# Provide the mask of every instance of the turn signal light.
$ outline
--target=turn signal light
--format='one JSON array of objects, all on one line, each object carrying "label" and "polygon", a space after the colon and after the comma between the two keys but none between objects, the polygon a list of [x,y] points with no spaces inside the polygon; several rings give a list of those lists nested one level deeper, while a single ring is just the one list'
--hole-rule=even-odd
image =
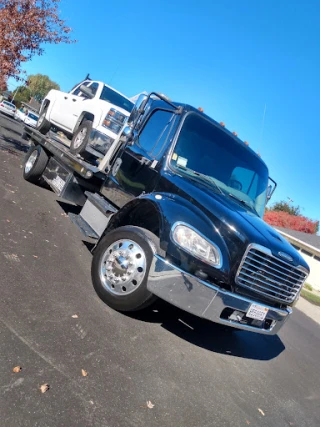
[{"label": "turn signal light", "polygon": [[197,109],[201,112],[204,112],[204,109],[201,107],[200,107]]},{"label": "turn signal light", "polygon": [[224,122],[220,122],[220,125],[223,127],[225,127],[225,123]]},{"label": "turn signal light", "polygon": [[244,141],[244,144],[248,146],[249,146],[249,143],[246,141]]},{"label": "turn signal light", "polygon": [[233,135],[238,136],[238,135],[235,131],[231,133],[233,133]]}]

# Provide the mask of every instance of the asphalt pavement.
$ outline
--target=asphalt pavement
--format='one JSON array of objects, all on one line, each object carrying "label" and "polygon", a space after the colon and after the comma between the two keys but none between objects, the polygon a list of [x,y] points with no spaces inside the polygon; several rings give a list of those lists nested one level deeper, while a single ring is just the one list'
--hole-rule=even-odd
[{"label": "asphalt pavement", "polygon": [[[73,207],[57,201],[53,192],[23,181],[21,163],[27,147],[21,138],[22,126],[11,119],[0,115],[0,399],[0,426],[92,426],[103,427],[146,426],[203,427],[274,426],[318,427],[320,423],[320,325],[297,309],[278,335],[269,337],[247,332],[230,330],[187,314],[160,301],[144,314],[130,316],[111,310],[97,297],[91,284],[90,271],[91,255],[89,246],[65,214]],[[49,384],[49,390],[42,394],[39,387],[44,384]],[[16,366],[22,366],[22,371],[15,373],[11,370]]]}]

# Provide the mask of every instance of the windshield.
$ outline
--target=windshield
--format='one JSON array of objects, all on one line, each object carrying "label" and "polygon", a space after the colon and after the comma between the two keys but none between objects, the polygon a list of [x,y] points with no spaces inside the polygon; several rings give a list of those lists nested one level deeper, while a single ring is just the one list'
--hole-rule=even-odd
[{"label": "windshield", "polygon": [[186,118],[182,127],[171,160],[171,164],[182,172],[188,174],[191,178],[204,181],[216,191],[220,192],[238,202],[247,206],[262,218],[265,206],[268,181],[268,170],[264,163],[244,146],[236,141],[225,132],[203,117],[192,112]]},{"label": "windshield", "polygon": [[28,113],[28,117],[36,121],[38,120],[38,117],[35,115],[31,113]]},{"label": "windshield", "polygon": [[2,102],[8,107],[12,109],[15,109],[15,105],[6,101]]},{"label": "windshield", "polygon": [[132,102],[123,96],[106,86],[104,86],[104,87],[101,94],[100,99],[106,101],[119,107],[129,112],[130,113],[134,105]]}]

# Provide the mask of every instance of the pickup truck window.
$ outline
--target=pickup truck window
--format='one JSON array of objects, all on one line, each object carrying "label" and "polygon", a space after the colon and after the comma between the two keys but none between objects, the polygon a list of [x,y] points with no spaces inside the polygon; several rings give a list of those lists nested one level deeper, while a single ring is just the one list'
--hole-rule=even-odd
[{"label": "pickup truck window", "polygon": [[93,82],[89,87],[94,95],[96,95],[96,93],[99,87],[99,84],[97,82]]},{"label": "pickup truck window", "polygon": [[91,81],[88,81],[81,83],[77,89],[74,91],[70,93],[72,93],[76,96],[79,96],[81,93],[80,87],[81,85],[88,86],[90,82]]},{"label": "pickup truck window", "polygon": [[144,150],[151,158],[155,159],[160,157],[163,151],[167,137],[171,128],[172,120],[174,116],[171,112],[159,110],[156,110],[151,116],[142,130],[136,141],[138,146]]},{"label": "pickup truck window", "polygon": [[119,107],[129,112],[131,112],[132,109],[134,105],[132,102],[117,92],[106,86],[105,85],[100,96],[100,99],[106,101]]},{"label": "pickup truck window", "polygon": [[186,116],[171,158],[171,165],[194,179],[202,180],[213,187],[216,192],[218,187],[224,195],[245,205],[262,217],[264,212],[268,182],[268,170],[265,164],[249,149],[236,140],[226,132],[215,125],[209,120],[194,112]]}]

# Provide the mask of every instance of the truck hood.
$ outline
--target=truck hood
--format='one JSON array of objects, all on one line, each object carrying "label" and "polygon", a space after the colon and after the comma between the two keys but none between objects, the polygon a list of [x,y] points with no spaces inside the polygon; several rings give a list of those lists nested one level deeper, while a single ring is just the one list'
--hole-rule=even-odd
[{"label": "truck hood", "polygon": [[210,186],[197,181],[175,175],[167,174],[166,179],[172,192],[187,200],[203,212],[219,231],[221,236],[224,240],[229,252],[231,270],[236,270],[247,247],[251,243],[255,243],[270,249],[274,256],[279,257],[279,251],[289,255],[293,260],[292,265],[296,266],[300,265],[309,270],[308,266],[304,260],[300,255],[280,234],[244,205],[222,194]]}]

